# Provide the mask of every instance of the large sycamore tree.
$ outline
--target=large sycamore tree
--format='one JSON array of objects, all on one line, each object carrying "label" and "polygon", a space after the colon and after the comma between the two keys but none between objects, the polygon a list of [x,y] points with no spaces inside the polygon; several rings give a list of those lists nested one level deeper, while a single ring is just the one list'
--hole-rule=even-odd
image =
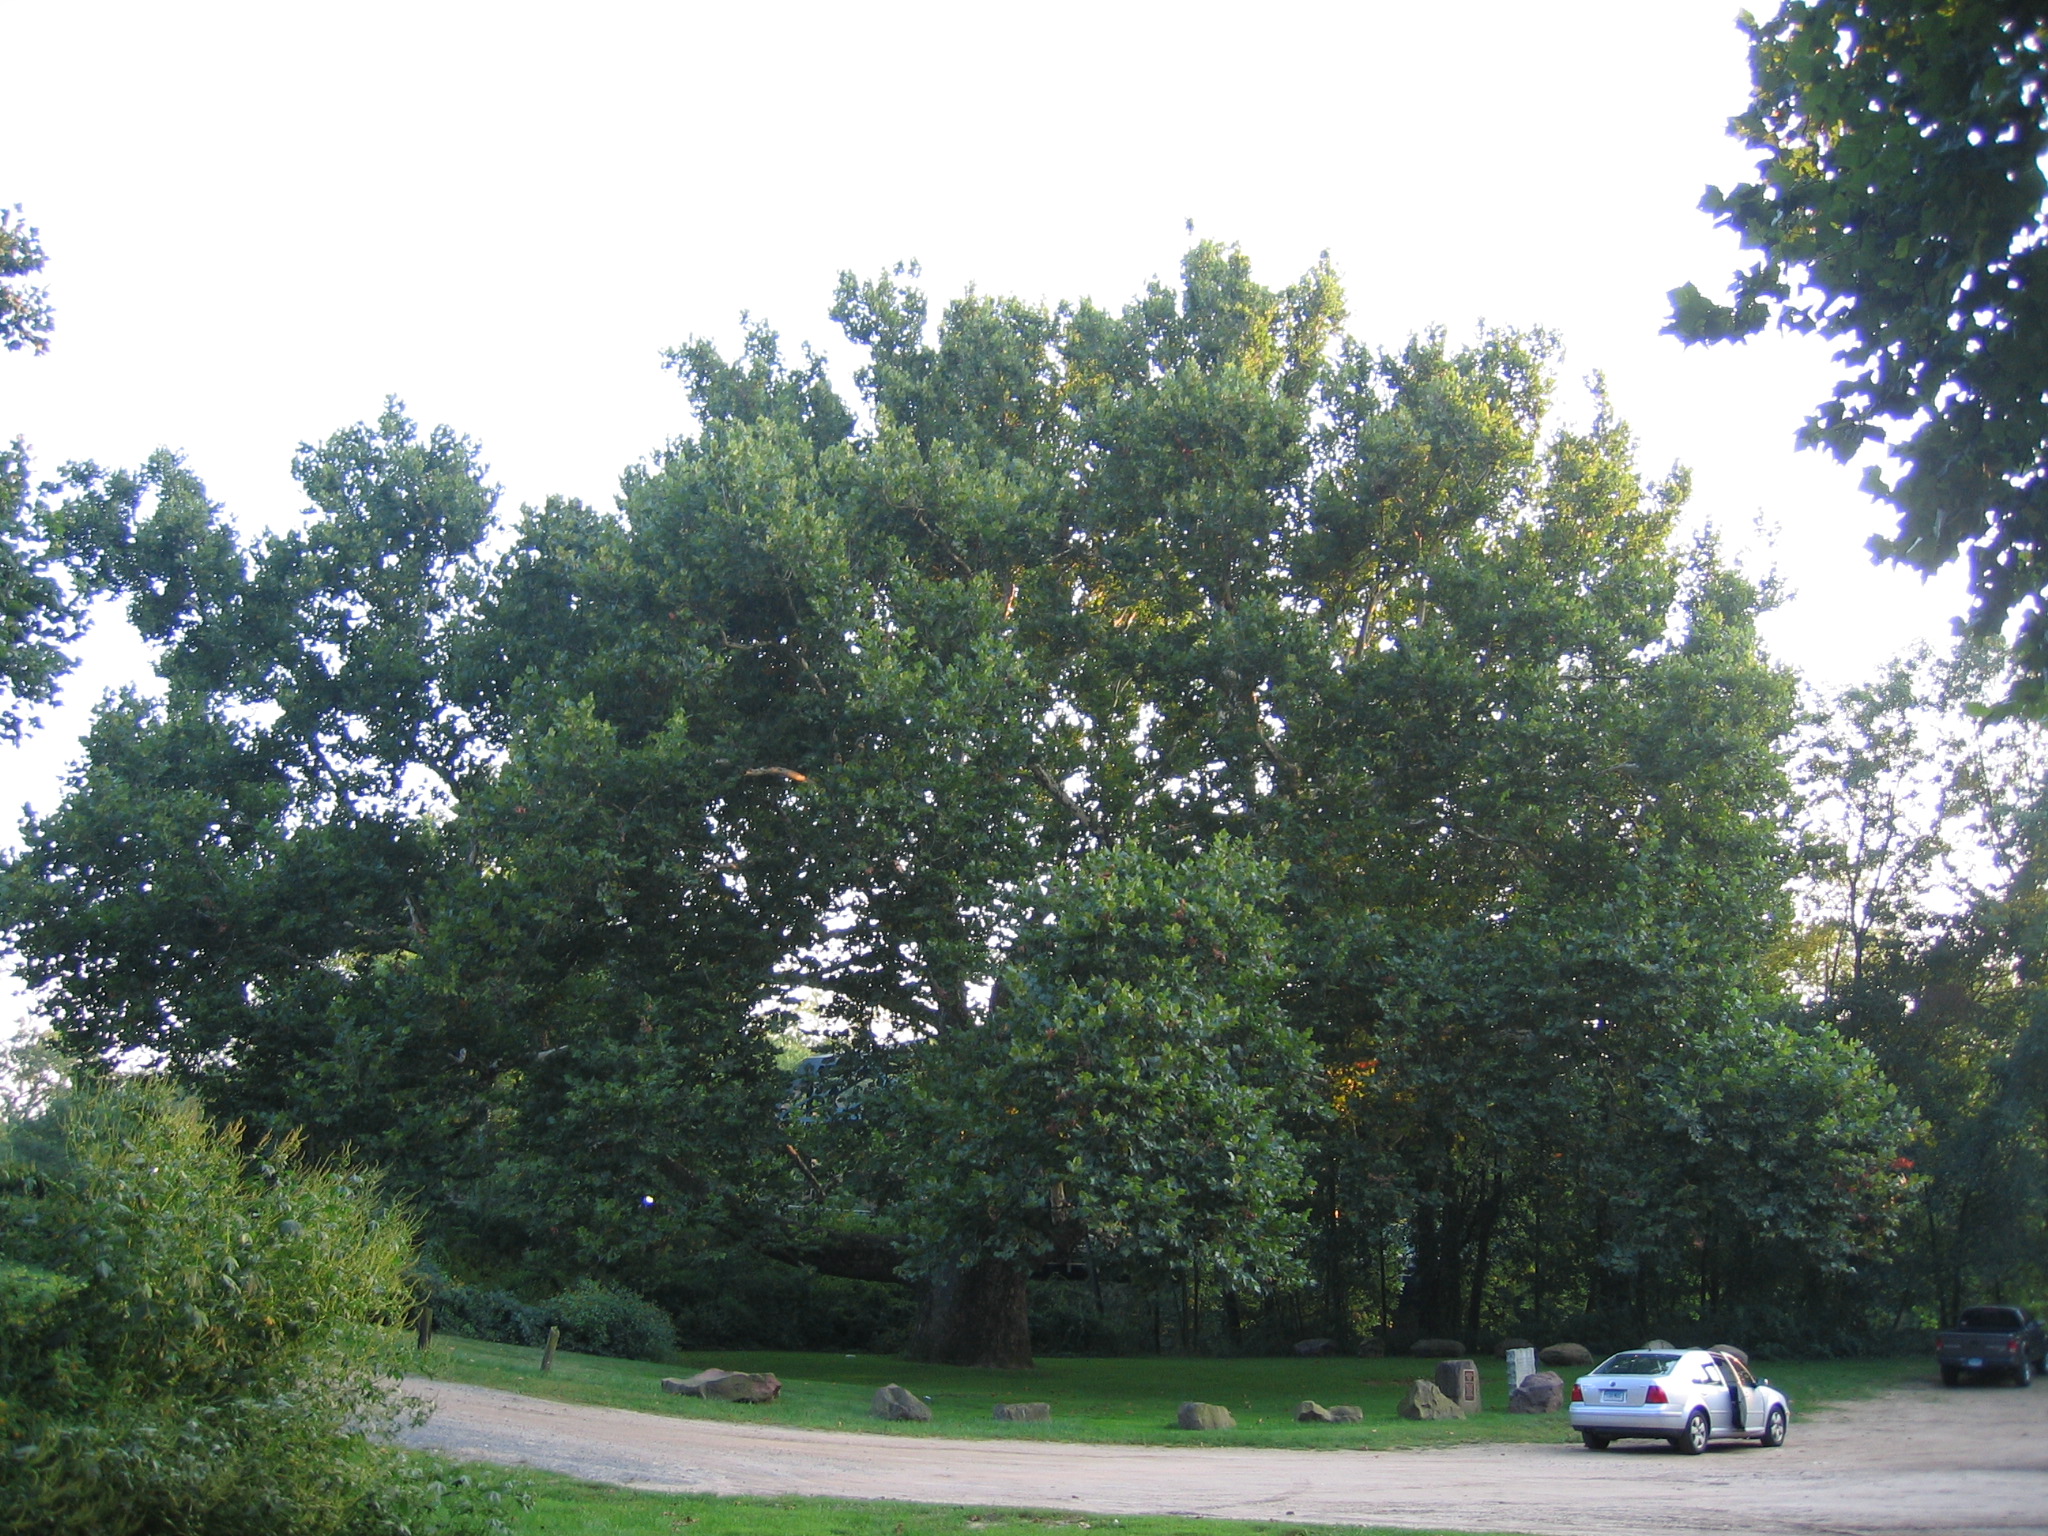
[{"label": "large sycamore tree", "polygon": [[[842,281],[833,314],[864,357],[853,403],[758,328],[735,358],[696,342],[674,352],[697,425],[624,479],[616,512],[559,500],[523,511],[502,553],[484,554],[492,501],[471,447],[390,414],[301,453],[307,525],[246,547],[174,461],[128,477],[81,473],[70,512],[165,653],[166,698],[109,705],[63,807],[32,825],[0,891],[6,923],[75,1050],[155,1052],[227,1109],[375,1151],[453,1227],[650,1286],[706,1245],[762,1238],[832,1202],[882,1227],[924,1299],[913,1347],[929,1359],[1028,1364],[1027,1277],[1061,1264],[1241,1302],[1313,1270],[1335,1314],[1365,1249],[1401,1233],[1400,1318],[1442,1332],[1545,1283],[1619,1305],[1693,1288],[1715,1227],[1753,1218],[1744,1198],[1676,1200],[1645,1174],[1669,1147],[1769,1115],[1746,1059],[1854,1096],[1858,1050],[1827,1034],[1770,1033],[1765,956],[1781,925],[1788,681],[1760,656],[1752,622],[1766,598],[1704,545],[1673,547],[1683,479],[1646,480],[1604,400],[1576,427],[1553,421],[1550,340],[1506,331],[1379,352],[1342,339],[1342,294],[1326,266],[1273,290],[1237,251],[1206,243],[1122,310],[963,296],[934,318],[906,272]],[[797,990],[838,1034],[852,1108],[778,1120],[774,1004]],[[1772,1264],[1836,1267],[1884,1219],[1876,1197],[1817,1201],[1804,1224],[1756,1227]],[[1863,1096],[1825,1176],[1892,1155],[1887,1105]]]}]

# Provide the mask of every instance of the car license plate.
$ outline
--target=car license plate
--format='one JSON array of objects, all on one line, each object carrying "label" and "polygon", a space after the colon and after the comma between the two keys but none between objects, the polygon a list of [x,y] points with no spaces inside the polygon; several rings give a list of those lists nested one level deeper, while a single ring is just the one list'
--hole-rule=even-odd
[{"label": "car license plate", "polygon": [[1981,1368],[1983,1364],[1982,1357],[1972,1357],[1965,1362],[1968,1368]]},{"label": "car license plate", "polygon": [[1604,1388],[1601,1391],[1601,1403],[1606,1404],[1620,1404],[1626,1402],[1626,1389]]}]

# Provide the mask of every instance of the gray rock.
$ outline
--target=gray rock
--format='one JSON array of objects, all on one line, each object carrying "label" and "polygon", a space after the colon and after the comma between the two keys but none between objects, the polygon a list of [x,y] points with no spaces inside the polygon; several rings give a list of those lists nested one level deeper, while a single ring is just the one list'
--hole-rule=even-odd
[{"label": "gray rock", "polygon": [[1364,1414],[1361,1407],[1354,1405],[1333,1405],[1327,1409],[1330,1422],[1340,1424],[1352,1424],[1364,1422]]},{"label": "gray rock", "polygon": [[1526,1377],[1511,1391],[1508,1407],[1510,1413],[1550,1413],[1559,1411],[1565,1406],[1566,1394],[1562,1377],[1553,1371],[1540,1371]]},{"label": "gray rock", "polygon": [[771,1373],[732,1372],[719,1374],[716,1378],[702,1383],[697,1394],[706,1400],[753,1404],[773,1402],[779,1399],[783,1384]]},{"label": "gray rock", "polygon": [[1360,1341],[1357,1350],[1358,1356],[1362,1358],[1383,1358],[1386,1351],[1385,1343],[1378,1337],[1369,1335]]},{"label": "gray rock", "polygon": [[1326,1338],[1313,1338],[1296,1342],[1293,1346],[1293,1352],[1299,1357],[1314,1357],[1332,1355],[1337,1352],[1337,1346],[1334,1340]]},{"label": "gray rock", "polygon": [[1434,1381],[1439,1390],[1467,1415],[1480,1411],[1480,1375],[1475,1361],[1470,1359],[1449,1359],[1439,1361],[1434,1370]]},{"label": "gray rock", "polygon": [[871,1407],[874,1416],[891,1421],[929,1422],[933,1416],[930,1407],[916,1396],[897,1384],[891,1383],[876,1390]]},{"label": "gray rock", "polygon": [[1731,1356],[1746,1367],[1750,1364],[1750,1358],[1747,1352],[1740,1347],[1729,1344],[1716,1344],[1711,1347],[1713,1353]]},{"label": "gray rock", "polygon": [[1441,1392],[1434,1382],[1416,1379],[1404,1393],[1397,1407],[1397,1414],[1404,1419],[1423,1421],[1462,1419],[1466,1416],[1458,1404]]},{"label": "gray rock", "polygon": [[1235,1420],[1228,1409],[1220,1405],[1190,1401],[1182,1404],[1179,1410],[1177,1421],[1180,1428],[1194,1430],[1210,1430],[1235,1428]]},{"label": "gray rock", "polygon": [[691,1397],[700,1397],[705,1384],[734,1374],[716,1367],[698,1372],[687,1378],[662,1378],[661,1387],[664,1392]]},{"label": "gray rock", "polygon": [[1678,1349],[1677,1345],[1668,1340],[1658,1338],[1650,1341],[1641,1347],[1644,1351],[1670,1351]]},{"label": "gray rock", "polygon": [[1297,1422],[1308,1423],[1329,1423],[1334,1422],[1331,1412],[1312,1400],[1304,1400],[1298,1404],[1295,1416]]},{"label": "gray rock", "polygon": [[1417,1358],[1440,1358],[1459,1357],[1465,1355],[1465,1348],[1461,1341],[1436,1338],[1426,1338],[1415,1341],[1408,1353]]},{"label": "gray rock", "polygon": [[1584,1345],[1576,1343],[1557,1343],[1544,1347],[1539,1353],[1539,1358],[1543,1364],[1552,1366],[1589,1368],[1594,1362],[1592,1354]]},{"label": "gray rock", "polygon": [[993,1411],[994,1420],[1006,1422],[1030,1422],[1049,1421],[1052,1416],[1049,1403],[1033,1402],[1029,1403],[995,1404]]}]

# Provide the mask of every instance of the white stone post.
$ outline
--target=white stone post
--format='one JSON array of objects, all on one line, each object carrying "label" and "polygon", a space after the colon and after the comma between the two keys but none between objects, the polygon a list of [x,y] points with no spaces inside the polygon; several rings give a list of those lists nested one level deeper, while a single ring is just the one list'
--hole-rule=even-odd
[{"label": "white stone post", "polygon": [[1536,1350],[1532,1348],[1517,1348],[1506,1351],[1507,1365],[1506,1369],[1508,1388],[1510,1394],[1529,1376],[1536,1372]]}]

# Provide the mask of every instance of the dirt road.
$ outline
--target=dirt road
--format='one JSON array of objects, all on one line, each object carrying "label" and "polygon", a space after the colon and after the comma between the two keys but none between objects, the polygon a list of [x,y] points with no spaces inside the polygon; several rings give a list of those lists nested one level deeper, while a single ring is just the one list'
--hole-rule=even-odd
[{"label": "dirt road", "polygon": [[1786,1448],[1716,1447],[1697,1459],[1635,1442],[1599,1454],[1571,1446],[1510,1445],[1395,1452],[1312,1452],[917,1439],[718,1424],[621,1410],[571,1406],[470,1386],[413,1380],[409,1387],[440,1405],[432,1421],[407,1441],[462,1457],[531,1466],[644,1489],[754,1495],[827,1495],[954,1504],[1066,1508],[1110,1514],[1158,1513],[1584,1536],[1739,1532],[1749,1536],[1931,1532],[1952,1536],[2048,1531],[2048,1389],[1913,1387],[1796,1423]]}]

